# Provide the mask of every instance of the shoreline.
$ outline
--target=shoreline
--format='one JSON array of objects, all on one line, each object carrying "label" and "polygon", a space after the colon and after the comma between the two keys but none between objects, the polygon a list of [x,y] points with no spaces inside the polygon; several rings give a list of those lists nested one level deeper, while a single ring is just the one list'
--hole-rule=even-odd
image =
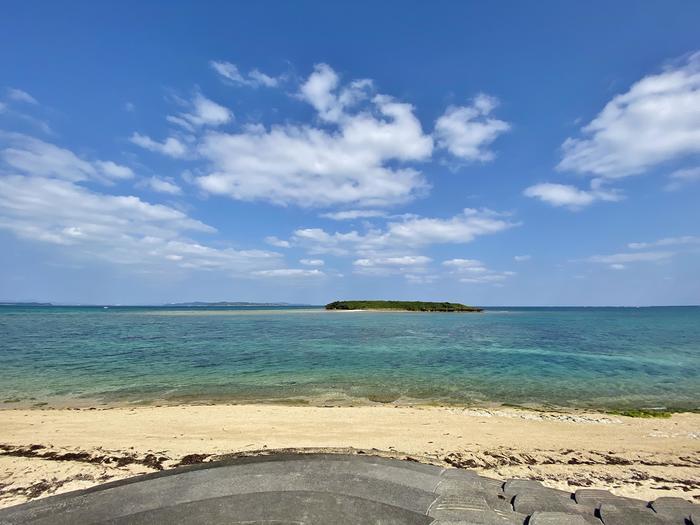
[{"label": "shoreline", "polygon": [[550,403],[518,403],[491,401],[486,400],[469,402],[428,399],[408,398],[389,391],[361,396],[350,396],[343,392],[335,392],[325,395],[258,398],[254,397],[208,397],[201,395],[194,397],[183,396],[126,399],[109,399],[105,396],[99,397],[53,396],[41,398],[29,397],[14,397],[0,398],[0,412],[11,410],[83,410],[126,408],[205,406],[269,406],[323,408],[389,407],[400,408],[442,408],[472,410],[503,410],[512,409],[540,413],[544,412],[573,414],[580,413],[647,418],[665,418],[675,414],[700,414],[700,407],[677,407],[646,403],[632,404],[627,403],[592,405],[557,405]]},{"label": "shoreline", "polygon": [[235,455],[266,454],[273,450],[349,452],[380,455],[477,470],[480,474],[500,479],[519,477],[541,480],[545,485],[570,491],[580,487],[609,489],[615,494],[651,500],[661,496],[679,496],[698,503],[700,499],[700,414],[691,413],[675,414],[667,418],[634,418],[581,410],[567,411],[525,410],[511,407],[477,408],[383,405],[347,407],[323,407],[256,404],[129,406],[80,409],[0,409],[0,508],[31,499],[92,486],[100,483],[187,464],[217,460]]}]

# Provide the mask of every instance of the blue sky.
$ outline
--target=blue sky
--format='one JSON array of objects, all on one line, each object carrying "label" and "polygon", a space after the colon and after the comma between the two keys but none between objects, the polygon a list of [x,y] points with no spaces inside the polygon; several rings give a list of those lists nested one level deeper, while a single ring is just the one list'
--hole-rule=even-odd
[{"label": "blue sky", "polygon": [[155,303],[192,300],[282,301],[320,303],[342,298],[378,298],[448,300],[484,305],[630,305],[700,304],[700,4],[694,1],[650,2],[351,2],[211,2],[205,7],[196,2],[74,2],[66,4],[27,1],[3,3],[0,36],[0,300],[41,300],[77,303]]}]

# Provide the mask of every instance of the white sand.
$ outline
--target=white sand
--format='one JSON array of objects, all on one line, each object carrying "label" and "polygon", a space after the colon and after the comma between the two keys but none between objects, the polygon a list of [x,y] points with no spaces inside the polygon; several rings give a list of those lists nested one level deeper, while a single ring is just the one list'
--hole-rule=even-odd
[{"label": "white sand", "polygon": [[[540,479],[548,486],[573,490],[580,487],[606,488],[617,494],[652,500],[660,496],[677,496],[700,500],[700,414],[678,414],[669,419],[643,419],[580,413],[543,413],[512,409],[478,409],[378,406],[321,408],[260,405],[230,405],[196,406],[181,406],[93,409],[34,409],[0,410],[0,507],[15,504],[37,497],[82,488],[102,482],[156,470],[157,463],[168,469],[190,454],[205,454],[207,461],[228,453],[256,453],[277,449],[333,449],[341,452],[350,449],[398,457],[410,457],[431,463],[460,465],[495,478],[522,477]],[[68,451],[83,455],[61,458]]]}]

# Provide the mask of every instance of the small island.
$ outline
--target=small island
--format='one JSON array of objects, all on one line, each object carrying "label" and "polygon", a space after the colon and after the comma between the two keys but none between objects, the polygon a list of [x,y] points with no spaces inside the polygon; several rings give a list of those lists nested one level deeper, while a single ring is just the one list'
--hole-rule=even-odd
[{"label": "small island", "polygon": [[326,310],[372,310],[382,311],[386,310],[393,311],[428,312],[482,312],[483,308],[473,307],[458,303],[442,302],[402,301],[370,300],[363,301],[337,301],[329,303],[325,307]]}]

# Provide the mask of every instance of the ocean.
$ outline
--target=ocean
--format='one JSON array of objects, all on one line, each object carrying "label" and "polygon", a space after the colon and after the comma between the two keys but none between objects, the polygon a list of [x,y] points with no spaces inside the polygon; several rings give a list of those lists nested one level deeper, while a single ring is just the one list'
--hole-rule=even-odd
[{"label": "ocean", "polygon": [[251,402],[322,405],[351,405],[373,403],[478,405],[511,404],[528,406],[602,409],[653,408],[684,410],[700,408],[700,307],[602,308],[490,308],[480,313],[326,312],[321,308],[269,307],[42,307],[0,306],[0,408],[27,406],[86,406],[142,404]]}]

